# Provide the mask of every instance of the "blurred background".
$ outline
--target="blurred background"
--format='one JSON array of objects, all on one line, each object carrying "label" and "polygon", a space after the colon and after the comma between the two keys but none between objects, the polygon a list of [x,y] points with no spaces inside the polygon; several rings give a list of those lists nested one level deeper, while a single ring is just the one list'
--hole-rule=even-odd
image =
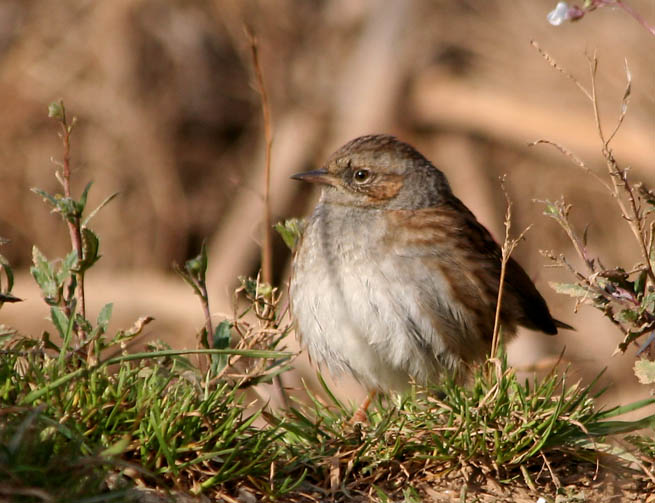
[{"label": "blurred background", "polygon": [[[565,272],[547,267],[540,248],[566,254],[576,266],[580,263],[556,223],[542,215],[543,204],[534,201],[564,197],[574,205],[573,220],[580,230],[589,225],[590,250],[608,266],[630,267],[640,259],[631,234],[604,188],[550,146],[529,147],[527,143],[542,138],[558,142],[577,154],[590,168],[606,174],[590,103],[571,81],[550,67],[529,42],[534,40],[585,85],[590,85],[586,54],[598,54],[598,87],[604,126],[610,131],[619,115],[627,60],[633,79],[630,109],[613,147],[618,161],[631,169],[632,178],[655,186],[655,39],[623,11],[601,8],[578,22],[553,27],[545,19],[555,0],[512,1],[252,0],[131,0],[93,1],[2,0],[0,12],[0,235],[12,241],[0,250],[18,270],[14,293],[26,301],[2,308],[0,322],[37,336],[47,324],[48,311],[28,273],[34,243],[50,258],[64,255],[70,247],[66,227],[29,189],[58,190],[51,158],[62,158],[57,123],[47,118],[47,104],[61,98],[79,121],[73,136],[74,193],[92,179],[91,208],[113,192],[121,193],[92,223],[101,238],[102,261],[87,275],[87,300],[92,319],[106,302],[115,302],[112,328],[127,328],[142,314],[156,317],[145,336],[163,339],[175,347],[193,347],[203,314],[192,292],[170,268],[197,254],[203,238],[209,241],[212,310],[218,320],[231,310],[231,294],[239,275],[254,275],[258,272],[263,212],[264,133],[245,25],[258,35],[262,70],[271,102],[274,141],[272,155],[272,207],[274,221],[307,214],[317,199],[313,188],[288,179],[291,174],[319,166],[334,149],[356,136],[376,132],[391,133],[413,144],[448,175],[454,190],[498,239],[502,239],[505,203],[498,179],[505,173],[514,208],[514,229],[534,225],[515,255],[547,299],[555,316],[579,328],[552,338],[526,332],[510,347],[511,361],[521,370],[547,365],[564,347],[575,378],[590,379],[606,365],[609,403],[645,396],[647,388],[638,384],[631,371],[635,353],[610,357],[621,335],[601,314],[587,307],[574,314],[574,301],[553,292],[547,282],[570,280]],[[276,234],[274,256],[276,284],[286,285],[290,254]],[[655,22],[655,4],[650,0],[629,1],[651,24]],[[362,394],[356,383],[338,387],[351,398]],[[297,374],[313,378],[315,372],[300,358]],[[285,375],[285,385],[297,386],[299,382]]]}]

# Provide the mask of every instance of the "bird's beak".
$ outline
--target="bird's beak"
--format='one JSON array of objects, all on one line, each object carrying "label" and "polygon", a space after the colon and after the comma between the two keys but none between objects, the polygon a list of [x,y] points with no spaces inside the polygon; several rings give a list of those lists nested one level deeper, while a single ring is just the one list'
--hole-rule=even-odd
[{"label": "bird's beak", "polygon": [[295,174],[290,177],[293,179],[303,181],[311,183],[315,183],[336,186],[337,179],[332,175],[325,169],[319,169]]}]

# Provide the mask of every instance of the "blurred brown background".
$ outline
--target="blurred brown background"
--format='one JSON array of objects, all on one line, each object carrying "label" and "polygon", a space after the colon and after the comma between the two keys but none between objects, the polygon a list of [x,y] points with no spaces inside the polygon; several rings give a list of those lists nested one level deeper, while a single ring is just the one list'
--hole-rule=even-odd
[{"label": "blurred brown background", "polygon": [[[575,205],[574,220],[581,229],[589,222],[590,248],[609,266],[630,266],[640,259],[629,230],[600,186],[549,146],[527,147],[529,142],[543,137],[567,146],[594,169],[605,172],[589,103],[573,83],[552,69],[528,42],[534,39],[585,85],[590,81],[584,53],[597,51],[600,62],[598,85],[606,129],[614,126],[625,84],[624,57],[633,75],[630,111],[613,147],[621,164],[631,166],[633,177],[655,186],[655,40],[621,10],[601,9],[576,22],[553,28],[545,19],[555,0],[523,2],[477,1],[278,0],[274,2],[235,0],[132,0],[92,1],[2,0],[0,8],[0,234],[12,240],[1,251],[19,271],[15,294],[27,300],[1,309],[0,321],[38,335],[48,312],[28,274],[32,243],[50,257],[60,256],[69,248],[66,229],[29,188],[57,189],[50,157],[62,157],[56,124],[45,116],[48,102],[61,98],[80,121],[72,139],[76,194],[92,179],[91,207],[116,190],[121,195],[97,217],[92,226],[101,236],[102,261],[87,276],[91,316],[106,302],[115,302],[113,327],[125,327],[145,313],[158,319],[149,326],[148,337],[162,337],[175,346],[194,346],[194,334],[202,322],[201,310],[190,290],[171,271],[171,265],[196,254],[204,237],[209,241],[212,307],[217,316],[230,311],[230,293],[239,275],[257,274],[261,231],[264,146],[261,116],[244,24],[258,33],[262,68],[271,101],[274,133],[272,191],[274,220],[306,214],[316,199],[310,188],[288,179],[290,174],[320,165],[331,151],[353,137],[372,132],[388,132],[414,144],[448,175],[455,191],[499,240],[503,234],[504,199],[497,178],[507,173],[516,230],[535,224],[516,255],[549,301],[555,315],[579,328],[552,338],[526,333],[509,349],[513,363],[522,368],[547,360],[566,346],[574,376],[588,378],[608,365],[607,381],[616,383],[606,400],[623,402],[648,391],[636,383],[631,371],[634,353],[610,358],[620,334],[594,310],[584,308],[575,316],[572,301],[553,292],[546,282],[567,279],[565,272],[546,268],[538,249],[551,249],[576,258],[556,224],[544,217],[538,200],[564,197]],[[289,252],[275,236],[276,281],[285,283]],[[655,4],[650,0],[630,0],[632,6],[655,24]]]}]

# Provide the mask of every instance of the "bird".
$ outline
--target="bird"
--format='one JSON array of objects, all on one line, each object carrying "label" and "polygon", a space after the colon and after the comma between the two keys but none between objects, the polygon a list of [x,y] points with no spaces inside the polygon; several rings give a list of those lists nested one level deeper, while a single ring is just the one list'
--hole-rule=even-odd
[{"label": "bird", "polygon": [[[290,178],[322,186],[320,199],[306,223],[294,254],[289,289],[290,303],[301,345],[307,348],[311,360],[335,376],[350,372],[370,393],[355,415],[360,421],[375,393],[402,392],[413,382],[423,385],[439,381],[445,373],[457,374],[490,354],[501,270],[501,249],[490,233],[453,193],[445,174],[409,144],[389,135],[378,134],[357,137],[334,152],[320,169],[295,174]],[[571,326],[552,317],[546,302],[524,269],[511,256],[506,266],[500,322],[505,343],[514,337],[519,326],[553,335]]]}]

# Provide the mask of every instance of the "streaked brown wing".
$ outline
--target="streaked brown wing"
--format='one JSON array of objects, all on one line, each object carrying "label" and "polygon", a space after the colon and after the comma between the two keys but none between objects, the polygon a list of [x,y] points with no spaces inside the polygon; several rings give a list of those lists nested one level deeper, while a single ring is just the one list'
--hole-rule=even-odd
[{"label": "streaked brown wing", "polygon": [[[458,300],[473,311],[483,333],[491,337],[501,268],[501,250],[489,232],[475,217],[462,202],[454,198],[437,207],[414,210],[397,210],[389,213],[390,224],[395,231],[392,238],[396,249],[435,261],[446,278]],[[525,271],[514,259],[510,258],[507,264],[503,299],[502,320],[511,331],[517,324],[549,334],[557,334],[557,328],[544,300]]]}]

